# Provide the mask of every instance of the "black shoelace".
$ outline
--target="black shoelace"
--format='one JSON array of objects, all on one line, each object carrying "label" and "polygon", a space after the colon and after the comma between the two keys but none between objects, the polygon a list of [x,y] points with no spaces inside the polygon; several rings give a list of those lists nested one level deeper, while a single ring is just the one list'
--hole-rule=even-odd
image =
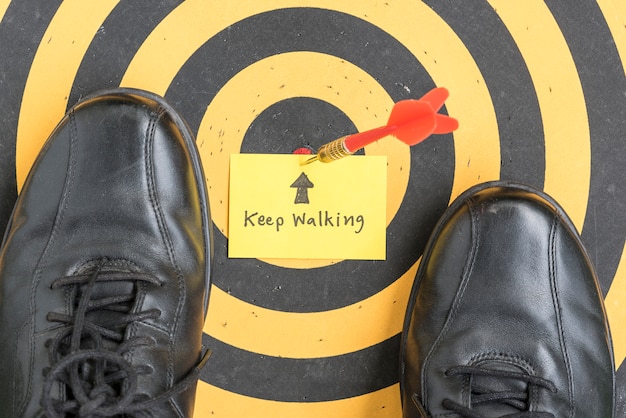
[{"label": "black shoelace", "polygon": [[[200,361],[185,377],[159,396],[148,399],[142,398],[136,394],[138,376],[151,373],[151,366],[133,366],[124,358],[124,354],[138,347],[155,345],[155,341],[150,338],[136,337],[125,339],[125,328],[133,322],[160,317],[161,312],[157,309],[140,312],[131,312],[136,293],[135,289],[139,284],[161,286],[161,282],[152,275],[133,272],[107,271],[103,267],[106,261],[102,260],[91,273],[64,277],[54,280],[51,288],[75,293],[78,301],[72,316],[51,312],[47,316],[48,321],[63,324],[61,332],[47,344],[51,367],[44,371],[45,378],[43,396],[41,402],[47,417],[145,417],[152,407],[165,401],[197,381],[201,369],[208,359],[210,352],[205,352]],[[98,298],[94,296],[96,286],[104,283],[118,290]]]},{"label": "black shoelace", "polygon": [[473,379],[475,377],[483,377],[501,379],[526,383],[526,391],[512,390],[494,391],[493,389],[472,383],[471,388],[471,408],[461,405],[449,399],[444,399],[442,407],[465,418],[484,418],[484,416],[476,411],[473,407],[490,404],[505,404],[521,412],[506,415],[500,418],[554,418],[553,414],[544,412],[528,411],[529,395],[530,388],[533,386],[546,389],[556,394],[557,390],[553,383],[548,380],[539,377],[516,372],[488,369],[475,366],[458,366],[447,370],[446,376],[469,376]]}]

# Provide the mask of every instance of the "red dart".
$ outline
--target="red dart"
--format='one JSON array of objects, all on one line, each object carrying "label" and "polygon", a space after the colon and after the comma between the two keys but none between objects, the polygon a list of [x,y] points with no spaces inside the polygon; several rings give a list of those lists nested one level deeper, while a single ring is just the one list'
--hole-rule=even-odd
[{"label": "red dart", "polygon": [[458,128],[458,121],[448,116],[437,113],[443,105],[449,94],[447,89],[440,87],[430,91],[418,100],[404,100],[396,103],[392,109],[387,125],[370,130],[342,137],[320,147],[315,157],[304,162],[308,163],[318,160],[324,162],[330,162],[352,154],[362,148],[386,136],[391,135],[410,146],[414,145],[426,139],[432,134],[443,134],[452,132]]}]

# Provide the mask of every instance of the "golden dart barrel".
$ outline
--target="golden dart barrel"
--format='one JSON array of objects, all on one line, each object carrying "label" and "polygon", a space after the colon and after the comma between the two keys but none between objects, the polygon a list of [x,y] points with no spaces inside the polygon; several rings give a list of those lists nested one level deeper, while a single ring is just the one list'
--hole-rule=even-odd
[{"label": "golden dart barrel", "polygon": [[318,150],[317,154],[317,158],[322,162],[326,163],[334,161],[343,158],[352,154],[354,154],[346,149],[344,140],[346,136],[344,136],[322,146]]}]

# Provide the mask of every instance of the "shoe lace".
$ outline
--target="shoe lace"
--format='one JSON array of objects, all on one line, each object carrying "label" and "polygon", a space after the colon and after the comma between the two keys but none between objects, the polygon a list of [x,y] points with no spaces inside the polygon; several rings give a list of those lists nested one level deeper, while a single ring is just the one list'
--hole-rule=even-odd
[{"label": "shoe lace", "polygon": [[[533,386],[546,389],[556,394],[557,389],[551,381],[535,376],[523,373],[510,371],[489,369],[476,366],[457,366],[446,370],[446,376],[469,376],[471,384],[471,406],[467,407],[449,399],[444,399],[442,403],[443,407],[465,418],[486,418],[479,412],[474,407],[490,404],[505,404],[521,412],[505,415],[499,418],[554,418],[554,414],[543,412],[529,411],[529,392]],[[511,389],[507,390],[498,390],[476,383],[474,377],[480,377],[484,377],[525,383],[526,390]]]},{"label": "shoe lace", "polygon": [[[134,322],[158,318],[162,313],[156,309],[137,312],[132,311],[137,290],[128,292],[128,284],[135,290],[139,283],[163,286],[159,279],[149,274],[135,272],[104,270],[105,260],[101,260],[91,272],[58,278],[51,285],[52,289],[62,289],[75,292],[77,301],[73,316],[50,311],[47,316],[48,321],[63,324],[62,329],[55,338],[47,342],[51,367],[44,370],[45,375],[42,404],[47,417],[111,417],[120,416],[143,417],[152,406],[163,402],[195,383],[210,354],[207,349],[198,363],[184,378],[158,396],[148,399],[136,393],[138,376],[151,373],[151,366],[133,366],[123,356],[135,348],[155,345],[154,339],[142,337],[125,337],[127,326]],[[106,282],[109,290],[106,295],[99,297],[95,296],[97,285]],[[54,393],[64,393],[63,400],[55,398]]]}]

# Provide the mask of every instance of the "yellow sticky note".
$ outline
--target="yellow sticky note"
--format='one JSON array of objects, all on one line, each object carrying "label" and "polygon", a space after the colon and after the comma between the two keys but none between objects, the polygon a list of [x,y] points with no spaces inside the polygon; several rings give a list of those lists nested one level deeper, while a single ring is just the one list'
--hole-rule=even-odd
[{"label": "yellow sticky note", "polygon": [[238,258],[355,259],[383,260],[386,254],[386,156],[352,156],[330,163],[315,162],[307,165],[300,164],[312,156],[306,155],[255,154],[232,154],[230,164],[229,230],[229,257]]}]

